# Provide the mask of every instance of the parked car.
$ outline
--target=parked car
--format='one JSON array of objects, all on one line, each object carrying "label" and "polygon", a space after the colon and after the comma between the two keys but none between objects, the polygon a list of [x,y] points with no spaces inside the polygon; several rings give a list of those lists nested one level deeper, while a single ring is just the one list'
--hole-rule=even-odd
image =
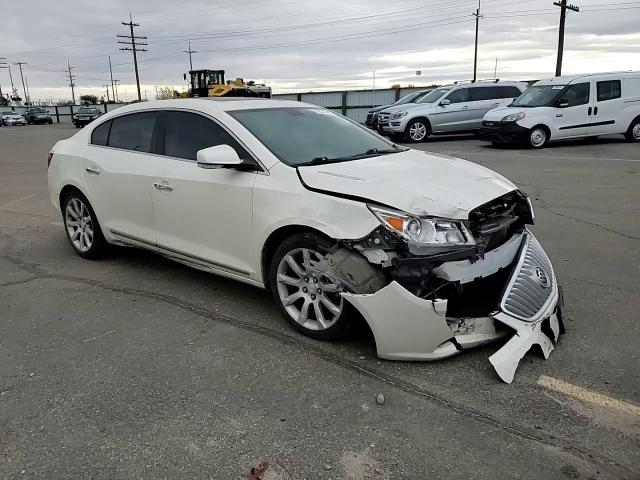
[{"label": "parked car", "polygon": [[391,105],[384,105],[375,107],[369,110],[366,117],[365,125],[373,129],[378,129],[377,113],[390,107],[399,105],[403,105],[407,104],[414,103],[422,97],[431,91],[431,89],[427,89],[425,90],[420,90],[406,95],[399,99]]},{"label": "parked car", "polygon": [[378,114],[378,121],[381,126],[380,133],[409,142],[420,142],[425,140],[432,134],[439,134],[477,132],[481,129],[483,116],[490,110],[497,107],[508,105],[526,89],[526,84],[519,82],[480,82],[472,83],[456,84],[438,88],[423,97],[416,103],[405,107],[401,106],[385,109]]},{"label": "parked car", "polygon": [[0,119],[3,125],[9,126],[12,125],[27,125],[27,121],[23,116],[13,111],[7,110],[0,112]]},{"label": "parked car", "polygon": [[80,107],[77,113],[73,117],[73,122],[77,129],[87,125],[94,120],[102,115],[102,114],[97,107],[86,106],[84,107]]},{"label": "parked car", "polygon": [[542,148],[550,141],[613,134],[623,134],[628,141],[640,142],[640,72],[626,72],[558,77],[537,82],[529,88],[508,107],[492,110],[485,115],[481,132],[482,138],[497,143],[523,143],[533,148]]},{"label": "parked car", "polygon": [[535,219],[529,198],[506,178],[475,163],[398,146],[351,120],[321,107],[299,102],[237,99],[192,99],[168,100],[129,105],[108,113],[71,138],[59,141],[49,153],[48,182],[51,202],[61,214],[67,238],[78,256],[97,259],[110,244],[145,248],[191,266],[269,290],[282,313],[292,327],[313,338],[330,340],[348,333],[353,319],[351,305],[371,326],[380,358],[404,360],[436,360],[515,332],[513,338],[489,359],[502,379],[510,383],[520,358],[536,343],[548,356],[561,329],[561,293],[551,262],[528,227]]},{"label": "parked car", "polygon": [[22,114],[26,120],[28,124],[52,124],[52,118],[48,112],[44,108],[40,107],[28,108],[23,114]]}]

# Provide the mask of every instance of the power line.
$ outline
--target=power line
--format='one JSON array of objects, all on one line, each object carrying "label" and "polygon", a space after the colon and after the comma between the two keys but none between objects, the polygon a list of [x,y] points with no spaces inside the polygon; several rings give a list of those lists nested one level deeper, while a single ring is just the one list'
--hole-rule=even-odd
[{"label": "power line", "polygon": [[564,45],[565,24],[566,18],[566,13],[568,9],[575,12],[580,12],[579,7],[571,4],[567,5],[567,0],[562,0],[559,2],[554,2],[554,5],[561,8],[560,19],[559,31],[558,44],[557,59],[556,68],[556,76],[561,76]]},{"label": "power line", "polygon": [[146,52],[148,49],[140,49],[137,45],[147,46],[146,42],[139,42],[136,46],[136,40],[146,40],[147,36],[134,36],[134,27],[139,27],[140,25],[133,22],[130,13],[130,22],[122,22],[122,25],[129,26],[130,30],[130,35],[117,35],[118,38],[127,38],[127,41],[118,41],[119,44],[127,45],[127,47],[121,47],[120,51],[132,51],[133,53],[134,65],[138,97],[138,101],[142,100],[141,96],[137,56],[137,52]]}]

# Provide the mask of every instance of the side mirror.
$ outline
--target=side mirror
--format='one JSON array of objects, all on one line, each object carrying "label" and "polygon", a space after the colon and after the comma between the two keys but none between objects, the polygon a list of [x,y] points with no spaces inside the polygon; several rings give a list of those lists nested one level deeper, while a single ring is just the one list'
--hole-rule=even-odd
[{"label": "side mirror", "polygon": [[569,103],[568,100],[564,99],[561,99],[558,101],[556,106],[559,108],[565,108],[569,107]]},{"label": "side mirror", "polygon": [[447,106],[451,104],[451,101],[448,99],[444,99],[438,104],[441,106]]},{"label": "side mirror", "polygon": [[198,167],[206,169],[225,168],[236,168],[243,164],[243,160],[239,158],[237,153],[231,146],[224,144],[206,148],[198,151],[197,154],[197,161]]}]

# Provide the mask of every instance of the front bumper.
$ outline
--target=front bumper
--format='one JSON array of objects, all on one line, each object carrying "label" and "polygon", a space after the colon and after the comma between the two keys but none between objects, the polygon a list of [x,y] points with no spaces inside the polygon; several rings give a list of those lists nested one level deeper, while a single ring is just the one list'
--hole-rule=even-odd
[{"label": "front bumper", "polygon": [[[378,357],[393,360],[436,360],[456,355],[466,349],[497,340],[512,331],[516,334],[489,359],[501,379],[507,383],[511,383],[520,360],[533,345],[539,345],[547,359],[562,328],[562,296],[551,263],[538,241],[530,232],[525,231],[518,240],[502,249],[488,252],[483,260],[468,265],[478,274],[484,277],[504,267],[506,261],[512,271],[501,297],[500,305],[487,317],[465,318],[447,316],[447,300],[426,300],[415,296],[395,281],[373,294],[342,294],[363,316],[374,334]],[[459,261],[450,268],[441,269],[442,274],[462,276],[459,281],[466,281]]]},{"label": "front bumper", "polygon": [[503,124],[498,121],[483,121],[483,123],[479,133],[479,137],[484,140],[488,141],[504,143],[520,143],[524,141],[528,134],[528,129],[517,124],[518,123]]},{"label": "front bumper", "polygon": [[25,120],[4,120],[5,125],[10,126],[23,125],[27,125],[27,121]]}]

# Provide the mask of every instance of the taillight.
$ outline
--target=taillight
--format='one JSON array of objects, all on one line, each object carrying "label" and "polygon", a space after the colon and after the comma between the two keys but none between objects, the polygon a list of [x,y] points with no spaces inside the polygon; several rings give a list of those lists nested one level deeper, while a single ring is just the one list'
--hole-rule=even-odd
[{"label": "taillight", "polygon": [[53,156],[53,152],[49,152],[48,157],[48,167],[50,164]]}]

